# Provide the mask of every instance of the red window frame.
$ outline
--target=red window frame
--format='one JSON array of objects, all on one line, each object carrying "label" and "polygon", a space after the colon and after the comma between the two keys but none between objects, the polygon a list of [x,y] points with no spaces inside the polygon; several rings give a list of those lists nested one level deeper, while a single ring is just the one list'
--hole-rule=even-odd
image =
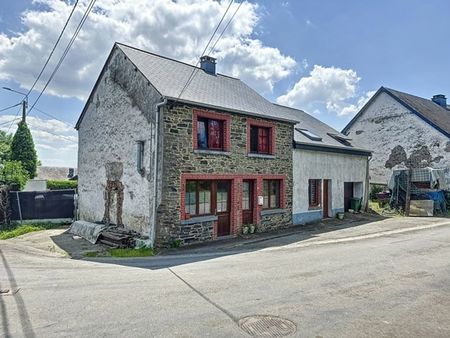
[{"label": "red window frame", "polygon": [[308,190],[309,207],[311,208],[315,208],[320,206],[321,204],[321,186],[322,180],[320,179],[309,179]]},{"label": "red window frame", "polygon": [[[192,126],[193,140],[193,149],[197,150],[230,151],[231,144],[230,139],[230,134],[231,116],[226,114],[195,109],[193,111],[193,122]],[[204,122],[206,125],[206,134],[207,147],[200,147],[198,135],[199,127],[199,122]],[[219,133],[219,137],[217,137],[217,133]]]},{"label": "red window frame", "polygon": [[248,119],[247,122],[247,153],[254,154],[271,155],[275,155],[275,124],[270,122],[258,120]]},{"label": "red window frame", "polygon": [[[267,198],[267,204],[266,206],[264,201],[263,209],[276,209],[281,208],[281,202],[282,184],[281,180],[277,179],[264,179],[263,182],[263,198],[265,202]],[[277,191],[275,194],[275,198],[273,199],[272,191],[271,190],[275,187]]]}]

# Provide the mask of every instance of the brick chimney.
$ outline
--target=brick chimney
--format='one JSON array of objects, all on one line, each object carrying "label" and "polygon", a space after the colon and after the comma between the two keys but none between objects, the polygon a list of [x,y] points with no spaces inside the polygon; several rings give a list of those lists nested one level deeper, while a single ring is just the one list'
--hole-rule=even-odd
[{"label": "brick chimney", "polygon": [[437,104],[446,109],[448,109],[447,104],[447,100],[445,96],[446,95],[440,94],[433,96],[432,101]]},{"label": "brick chimney", "polygon": [[216,73],[216,59],[212,57],[208,56],[202,56],[200,59],[201,65],[201,69],[210,74],[215,75]]}]

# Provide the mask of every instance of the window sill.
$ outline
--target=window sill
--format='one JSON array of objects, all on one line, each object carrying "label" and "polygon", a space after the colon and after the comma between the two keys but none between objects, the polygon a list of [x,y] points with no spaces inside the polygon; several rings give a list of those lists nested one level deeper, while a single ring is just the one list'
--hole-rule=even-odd
[{"label": "window sill", "polygon": [[279,208],[277,209],[265,209],[261,211],[261,216],[271,215],[276,214],[285,213],[286,211],[286,209]]},{"label": "window sill", "polygon": [[181,220],[180,223],[182,225],[188,225],[198,223],[213,221],[217,221],[218,219],[219,218],[215,215],[208,215],[204,216],[199,216],[193,217],[189,219]]},{"label": "window sill", "polygon": [[195,149],[193,152],[196,154],[211,155],[216,155],[229,156],[232,154],[229,152],[225,151],[200,149]]},{"label": "window sill", "polygon": [[276,157],[275,155],[267,154],[250,153],[247,154],[248,157],[257,158],[258,158],[275,159]]},{"label": "window sill", "polygon": [[311,205],[308,209],[309,211],[313,211],[322,210],[322,206],[318,205],[320,206],[314,206],[312,207]]}]

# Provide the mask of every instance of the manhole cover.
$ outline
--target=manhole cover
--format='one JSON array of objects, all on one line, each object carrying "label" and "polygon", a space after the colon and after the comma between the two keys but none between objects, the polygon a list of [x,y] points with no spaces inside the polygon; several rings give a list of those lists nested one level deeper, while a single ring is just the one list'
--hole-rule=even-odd
[{"label": "manhole cover", "polygon": [[296,325],[292,322],[286,319],[274,316],[262,315],[256,315],[252,316],[245,317],[239,320],[239,325],[241,329],[250,335],[254,337],[282,337],[290,335],[296,332]]}]

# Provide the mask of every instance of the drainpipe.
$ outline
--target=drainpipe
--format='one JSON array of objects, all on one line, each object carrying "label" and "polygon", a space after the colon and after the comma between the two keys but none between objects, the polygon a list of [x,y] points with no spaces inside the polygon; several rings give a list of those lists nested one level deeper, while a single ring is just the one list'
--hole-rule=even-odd
[{"label": "drainpipe", "polygon": [[157,185],[158,183],[158,173],[159,151],[159,130],[160,126],[159,123],[161,115],[160,113],[160,109],[167,104],[167,99],[163,97],[163,101],[155,104],[155,122],[154,143],[155,151],[153,167],[153,190],[152,194],[153,200],[153,216],[152,225],[149,234],[150,240],[152,247],[154,247],[155,241],[156,229],[157,215],[158,193]]},{"label": "drainpipe", "polygon": [[370,186],[369,175],[370,177],[369,170],[369,165],[372,158],[372,155],[371,155],[367,157],[366,171],[365,194],[364,192],[365,197],[364,204],[364,211],[367,212],[368,210],[369,204],[370,190]]}]

